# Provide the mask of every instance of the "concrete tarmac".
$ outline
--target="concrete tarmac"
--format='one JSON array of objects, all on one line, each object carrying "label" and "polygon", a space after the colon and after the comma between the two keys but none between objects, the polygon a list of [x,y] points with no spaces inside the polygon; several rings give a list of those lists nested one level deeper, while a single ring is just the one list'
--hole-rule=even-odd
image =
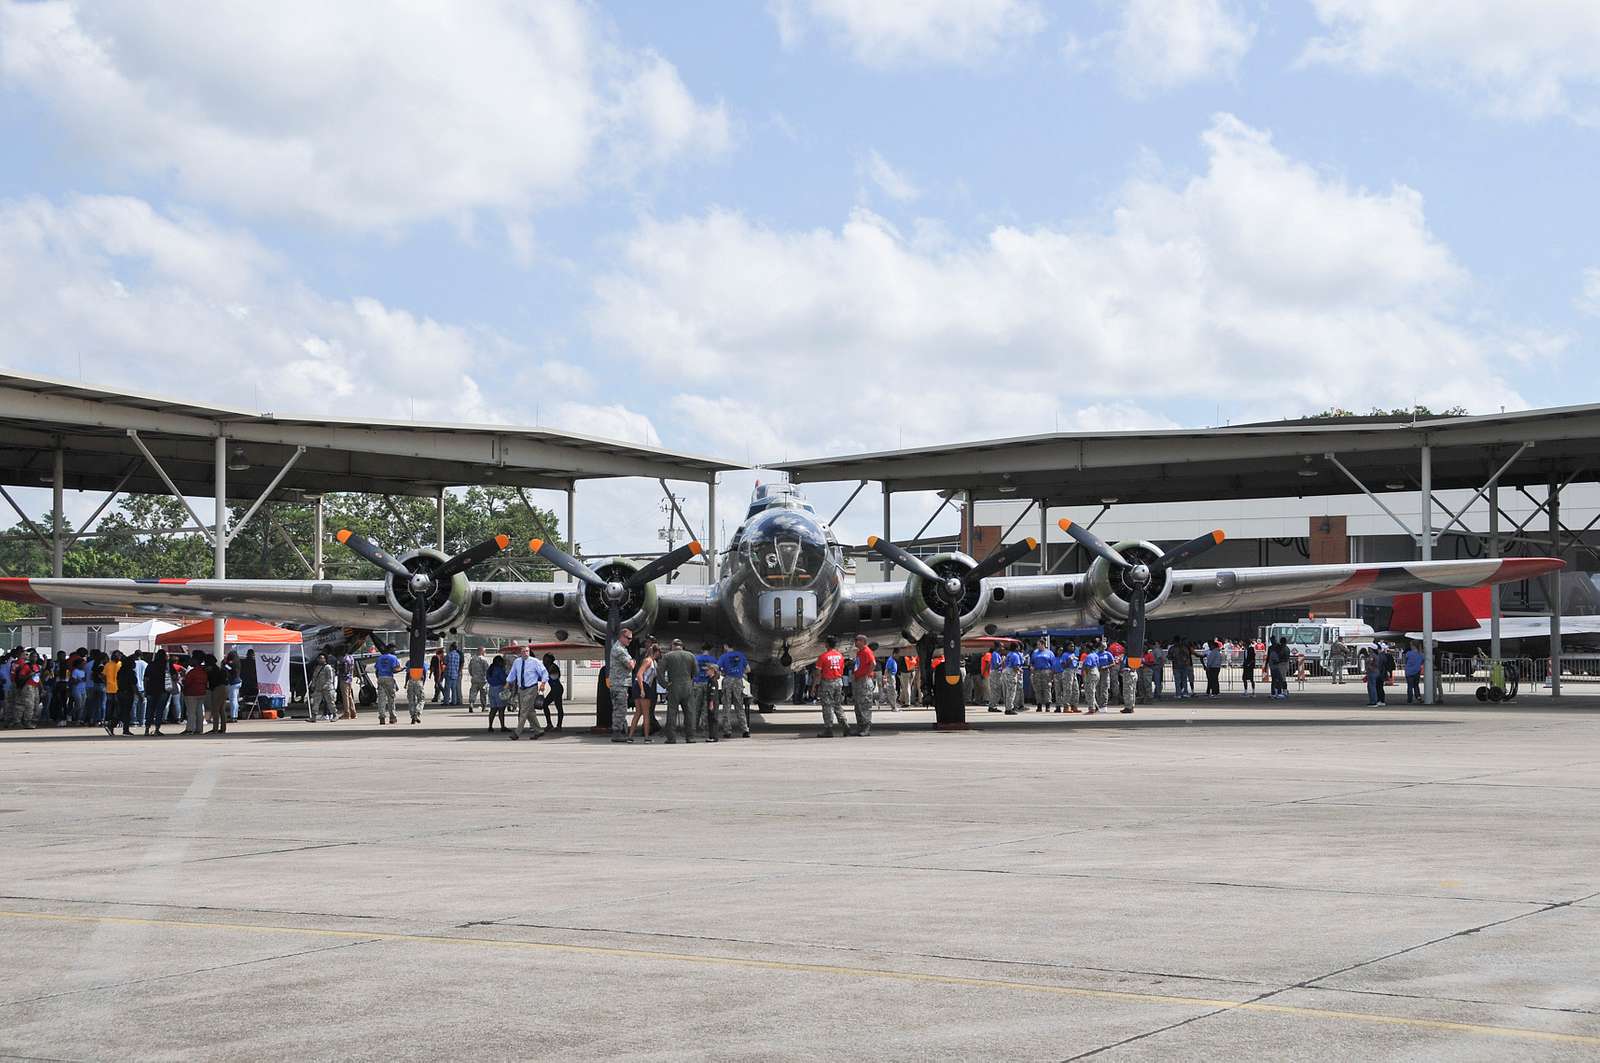
[{"label": "concrete tarmac", "polygon": [[993,716],[969,709],[974,731],[932,734],[930,712],[879,713],[872,738],[818,739],[813,708],[787,707],[758,720],[751,740],[618,746],[585,734],[587,716],[538,742],[484,734],[481,716],[430,708],[425,724],[247,722],[218,737],[113,738],[85,729],[0,733],[0,1058],[99,1059],[1106,1059],[1600,1059],[1600,700],[1367,710],[1356,692],[1328,690],[1289,701],[1162,702],[1130,716]]}]

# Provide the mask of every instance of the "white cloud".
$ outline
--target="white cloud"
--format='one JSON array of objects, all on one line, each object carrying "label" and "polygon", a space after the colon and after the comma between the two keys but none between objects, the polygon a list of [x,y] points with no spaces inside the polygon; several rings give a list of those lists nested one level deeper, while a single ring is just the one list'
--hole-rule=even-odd
[{"label": "white cloud", "polygon": [[1576,306],[1583,313],[1590,316],[1600,317],[1600,267],[1590,267],[1582,271],[1580,293],[1576,300]]},{"label": "white cloud", "polygon": [[672,65],[653,53],[630,51],[613,40],[589,7],[574,0],[522,4],[506,0],[480,0],[433,11],[363,0],[328,3],[304,0],[268,5],[192,0],[145,4],[81,5],[58,2],[0,4],[0,80],[49,103],[81,146],[119,169],[171,178],[184,194],[258,214],[304,215],[348,227],[385,228],[483,210],[520,214],[643,166],[723,151],[730,140],[725,109],[695,102]]},{"label": "white cloud", "polygon": [[819,28],[833,43],[864,65],[881,68],[915,64],[974,65],[990,59],[1001,51],[1042,31],[1047,23],[1043,10],[1032,0],[776,0],[768,6],[776,19],[782,43],[789,49],[798,46],[811,28]]},{"label": "white cloud", "polygon": [[480,394],[473,369],[504,363],[513,346],[493,333],[434,321],[368,298],[334,299],[317,294],[287,275],[281,263],[246,234],[214,227],[196,216],[162,214],[138,198],[85,195],[58,204],[39,198],[0,201],[0,319],[6,320],[10,351],[28,355],[20,370],[72,377],[101,383],[279,412],[363,413],[396,419],[507,420]]},{"label": "white cloud", "polygon": [[1233,76],[1253,41],[1256,27],[1235,7],[1234,0],[1125,0],[1115,29],[1110,33],[1111,60],[1124,86],[1134,93],[1166,88],[1209,78]]},{"label": "white cloud", "polygon": [[897,202],[910,202],[920,197],[920,190],[904,173],[894,167],[877,151],[872,150],[862,165],[863,174],[887,197]]},{"label": "white cloud", "polygon": [[1425,0],[1313,0],[1318,18],[1330,32],[1309,44],[1304,59],[1339,66],[1367,74],[1396,74],[1425,85],[1479,96],[1489,111],[1513,118],[1531,119],[1566,113],[1589,122],[1600,118],[1600,5],[1588,0],[1551,0],[1522,4],[1493,0],[1458,0],[1443,4]]},{"label": "white cloud", "polygon": [[[1194,401],[1193,423],[1207,422],[1222,401],[1233,416],[1277,417],[1337,404],[1363,408],[1393,393],[1437,406],[1519,402],[1505,360],[1538,361],[1560,351],[1561,339],[1495,325],[1473,307],[1471,278],[1427,226],[1420,194],[1407,187],[1360,189],[1284,155],[1264,133],[1221,115],[1203,136],[1206,170],[1182,182],[1131,181],[1115,196],[1107,217],[1031,227],[1001,226],[979,241],[916,242],[870,211],[858,209],[839,230],[780,231],[723,209],[671,221],[647,220],[628,240],[619,267],[597,282],[590,322],[599,337],[638,357],[643,369],[689,390],[748,396],[745,407],[679,398],[676,408],[724,446],[741,440],[794,457],[1066,428],[1161,423],[1152,405]],[[799,394],[820,402],[826,417],[773,418],[770,401]]]}]

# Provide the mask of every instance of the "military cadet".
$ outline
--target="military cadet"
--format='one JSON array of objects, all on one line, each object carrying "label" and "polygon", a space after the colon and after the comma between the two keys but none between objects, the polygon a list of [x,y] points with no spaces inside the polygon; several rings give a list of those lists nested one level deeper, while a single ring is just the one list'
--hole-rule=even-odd
[{"label": "military cadet", "polygon": [[608,652],[606,685],[612,710],[611,725],[611,741],[615,743],[626,743],[629,703],[629,687],[632,676],[633,660],[628,648],[633,639],[633,630],[623,627]]},{"label": "military cadet", "polygon": [[869,736],[871,731],[874,677],[876,670],[876,658],[864,635],[857,635],[855,639],[856,654],[851,672],[853,700],[857,724],[856,735]]},{"label": "military cadet", "polygon": [[[424,687],[422,669],[413,672],[408,669],[407,676],[406,693],[410,716],[410,723],[415,724],[420,724],[422,707],[426,699],[426,693]],[[391,723],[395,722],[391,715]]]},{"label": "military cadet", "polygon": [[993,647],[989,653],[985,654],[980,665],[985,681],[989,712],[1002,712],[1004,703],[1003,690],[1003,671],[1005,654],[997,647]]},{"label": "military cadet", "polygon": [[1081,666],[1081,655],[1075,643],[1069,643],[1059,658],[1060,674],[1060,687],[1058,691],[1058,712],[1063,711],[1075,714],[1079,712]]},{"label": "military cadet", "polygon": [[1116,671],[1116,658],[1108,647],[1099,645],[1095,654],[1099,668],[1098,681],[1096,689],[1096,711],[1104,710],[1109,704],[1111,679]]},{"label": "military cadet", "polygon": [[1040,639],[1030,656],[1031,682],[1037,711],[1046,713],[1052,705],[1054,696],[1054,680],[1058,665],[1056,655],[1050,650],[1046,639]]},{"label": "military cadet", "polygon": [[1102,651],[1099,640],[1092,640],[1081,659],[1081,670],[1082,698],[1086,713],[1093,714],[1099,711],[1100,684],[1101,676],[1100,655]]},{"label": "military cadet", "polygon": [[1330,650],[1329,657],[1329,669],[1333,684],[1342,684],[1346,681],[1344,672],[1346,661],[1349,655],[1348,647],[1341,637],[1337,637]]},{"label": "military cadet", "polygon": [[694,722],[686,727],[686,731],[699,730],[710,741],[717,741],[717,728],[714,716],[718,683],[714,677],[717,659],[710,644],[705,644],[696,656],[696,669],[694,677]]},{"label": "military cadet", "polygon": [[506,685],[510,697],[514,698],[518,711],[519,726],[509,736],[510,740],[517,740],[532,721],[532,738],[538,740],[543,732],[539,724],[539,712],[543,707],[543,697],[549,693],[550,676],[543,662],[532,656],[530,647],[524,644],[518,657],[508,670]]},{"label": "military cadet", "polygon": [[[37,652],[30,648],[26,657],[18,660],[13,670],[13,684],[17,689],[17,726],[29,729],[36,728],[40,703],[41,681],[41,669]],[[123,733],[128,733],[128,718],[125,713],[122,718]]]},{"label": "military cadet", "polygon": [[1122,713],[1133,713],[1137,694],[1138,678],[1136,672],[1142,665],[1142,661],[1130,661],[1125,648],[1118,660],[1122,706]]},{"label": "military cadet", "polygon": [[818,697],[822,714],[822,726],[818,737],[833,737],[832,726],[836,718],[838,723],[841,737],[849,734],[848,727],[842,713],[843,676],[846,668],[846,659],[837,647],[837,639],[831,636],[826,639],[826,649],[817,662],[819,682]]},{"label": "military cadet", "polygon": [[681,639],[672,639],[670,650],[659,661],[660,675],[664,678],[667,691],[665,729],[667,744],[675,744],[680,715],[682,719],[685,745],[693,742],[695,708],[694,681],[699,669],[696,657],[685,649]]},{"label": "military cadet", "polygon": [[734,728],[745,738],[750,737],[744,686],[748,663],[746,656],[728,643],[724,643],[722,655],[718,658],[717,667],[722,676],[721,686],[723,725],[722,737],[731,737]]},{"label": "military cadet", "polygon": [[325,652],[317,656],[308,683],[308,722],[334,719],[337,703],[338,676]]},{"label": "military cadet", "polygon": [[1002,689],[1004,697],[1005,714],[1013,715],[1018,713],[1023,697],[1021,677],[1024,658],[1019,646],[1005,653],[1002,674]]},{"label": "military cadet", "polygon": [[377,697],[376,703],[379,715],[379,724],[396,724],[395,709],[397,690],[396,676],[403,666],[391,648],[385,647],[375,663],[374,670],[376,675]]},{"label": "military cadet", "polygon": [[885,654],[882,665],[882,675],[878,688],[880,696],[885,706],[892,712],[899,712],[898,695],[898,663],[893,653]]},{"label": "military cadet", "polygon": [[467,703],[468,711],[473,713],[479,704],[487,705],[487,696],[486,679],[489,663],[484,654],[482,646],[475,648],[474,655],[468,660],[469,692]]}]

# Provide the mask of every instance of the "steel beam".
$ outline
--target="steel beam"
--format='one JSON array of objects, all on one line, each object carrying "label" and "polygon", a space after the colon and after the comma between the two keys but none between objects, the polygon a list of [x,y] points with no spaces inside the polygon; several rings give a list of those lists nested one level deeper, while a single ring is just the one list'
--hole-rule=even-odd
[{"label": "steel beam", "polygon": [[869,481],[864,479],[859,481],[857,486],[848,497],[833,516],[828,523],[831,526],[837,523],[839,519],[865,487]]},{"label": "steel beam", "polygon": [[[227,436],[218,433],[214,445],[214,493],[215,519],[211,538],[214,548],[214,579],[221,580],[226,578],[226,558],[229,539],[226,485],[227,465]],[[220,661],[224,654],[226,618],[220,616],[214,616],[213,654]]]},{"label": "steel beam", "polygon": [[[313,578],[317,580],[325,579],[325,497],[319,494],[315,500],[313,513],[314,523],[313,562],[311,566]],[[294,551],[304,562],[304,557],[296,546]],[[285,533],[285,539],[295,546]]]},{"label": "steel beam", "polygon": [[227,533],[227,544],[230,545],[275,490],[306,450],[305,446],[299,446],[236,524]]},{"label": "steel beam", "polygon": [[708,504],[706,551],[707,577],[708,584],[715,584],[719,577],[719,569],[717,545],[716,490],[716,473],[711,473],[707,480]]},{"label": "steel beam", "polygon": [[912,538],[912,541],[920,540],[934,521],[950,504],[954,497],[954,492],[944,494],[940,505],[926,521]]},{"label": "steel beam", "polygon": [[658,478],[658,482],[662,488],[670,504],[672,510],[683,525],[686,532],[693,540],[700,541],[699,536],[695,534],[689,521],[679,506],[678,501],[664,478]]},{"label": "steel beam", "polygon": [[[567,500],[566,529],[568,542],[568,548],[576,557],[577,551],[577,542],[575,526],[575,493],[576,483],[568,483],[566,490]],[[578,581],[575,576],[568,574],[567,581],[574,584]]]},{"label": "steel beam", "polygon": [[[1068,558],[1072,557],[1079,547],[1075,540],[1068,544],[1067,548],[1045,574],[1053,574],[1058,571]],[[1100,511],[1084,527],[1091,531],[1099,521],[1112,506],[1108,503],[1102,503]]]},{"label": "steel beam", "polygon": [[51,538],[27,515],[4,487],[0,485],[0,494],[16,513],[30,531],[35,540],[48,549],[52,544]]},{"label": "steel beam", "polygon": [[[220,540],[225,531],[225,521],[213,525],[213,530],[209,532],[204,531],[204,523],[141,438],[137,430],[129,428],[127,434],[169,490],[180,502],[215,549],[220,542],[224,551],[226,543]],[[225,494],[226,464],[226,454],[218,449],[214,455],[213,482],[217,507],[225,516],[226,504]],[[215,448],[225,448],[226,437],[218,435],[216,439]]]},{"label": "steel beam", "polygon": [[1418,535],[1373,492],[1331,452],[1325,452],[1324,457],[1335,466],[1365,495],[1389,516],[1415,543],[1418,539]]},{"label": "steel beam", "polygon": [[[1491,558],[1498,558],[1500,554],[1499,519],[1500,510],[1498,478],[1490,481],[1488,498],[1489,506],[1488,552]],[[1490,589],[1490,655],[1492,660],[1499,661],[1501,654],[1501,614],[1500,587],[1494,584]]]},{"label": "steel beam", "polygon": [[66,542],[66,549],[70,549],[88,530],[100,515],[117,497],[122,489],[133,475],[139,464],[138,459],[134,459],[125,473],[78,530]]}]

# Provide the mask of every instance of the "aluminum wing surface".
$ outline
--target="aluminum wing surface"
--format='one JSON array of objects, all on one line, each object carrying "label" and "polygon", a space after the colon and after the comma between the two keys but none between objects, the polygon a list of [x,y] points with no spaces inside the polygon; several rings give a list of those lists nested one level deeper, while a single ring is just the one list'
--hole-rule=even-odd
[{"label": "aluminum wing surface", "polygon": [[[134,614],[159,612],[195,615],[220,615],[296,625],[321,623],[373,630],[391,630],[406,624],[387,603],[385,581],[292,581],[228,579],[88,579],[0,578],[0,600]],[[458,629],[471,633],[556,640],[558,630],[580,636],[583,630],[573,584],[502,582],[470,584],[470,600]]]},{"label": "aluminum wing surface", "polygon": [[[1171,570],[1171,587],[1148,606],[1151,618],[1177,618],[1238,611],[1306,605],[1351,598],[1380,598],[1394,595],[1492,585],[1535,578],[1562,568],[1564,563],[1554,558],[1514,558],[1446,561]],[[1089,574],[1077,573],[1054,576],[995,577],[985,581],[995,593],[984,621],[1009,629],[1042,626],[1071,626],[1126,619],[1123,603],[1106,599]]]}]

